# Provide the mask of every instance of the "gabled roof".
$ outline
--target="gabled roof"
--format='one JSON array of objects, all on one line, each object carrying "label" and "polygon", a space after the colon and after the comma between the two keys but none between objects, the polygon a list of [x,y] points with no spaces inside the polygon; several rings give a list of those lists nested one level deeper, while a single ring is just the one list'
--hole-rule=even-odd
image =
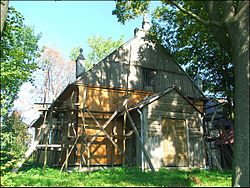
[{"label": "gabled roof", "polygon": [[[84,73],[80,76],[78,77],[77,81],[83,80],[95,70],[99,68],[103,63],[107,63],[106,60],[111,57],[117,53],[119,53],[119,51],[125,49],[127,45],[129,45],[133,41],[139,38],[141,38],[147,36],[146,31],[144,32],[146,33],[142,35],[144,36],[134,36],[129,40],[123,44],[118,48],[105,57],[97,63],[90,69]],[[172,59],[174,64],[176,64],[183,73],[184,74],[186,75],[187,79],[189,79],[193,85],[194,87],[198,92],[201,98],[206,99],[206,97],[203,93],[196,85],[194,82],[194,81],[183,69],[177,61],[173,54],[170,53],[162,44],[158,44],[166,53]],[[123,63],[125,62],[121,62],[119,63]]]},{"label": "gabled roof", "polygon": [[94,69],[99,65],[102,63],[105,63],[105,60],[110,56],[114,54],[124,47],[128,44],[133,40],[136,38],[134,37],[131,38],[126,42],[116,49],[102,59],[98,62],[93,65],[90,69],[77,78],[76,82],[82,79],[83,78]]},{"label": "gabled roof", "polygon": [[147,105],[157,100],[166,94],[173,90],[174,90],[179,94],[192,106],[200,113],[202,114],[203,112],[200,111],[188,98],[184,96],[184,95],[177,87],[173,86],[174,87],[171,87],[163,91],[152,95],[144,98],[144,99],[135,105],[132,106],[128,109],[129,111],[132,110],[139,108],[142,108]]}]

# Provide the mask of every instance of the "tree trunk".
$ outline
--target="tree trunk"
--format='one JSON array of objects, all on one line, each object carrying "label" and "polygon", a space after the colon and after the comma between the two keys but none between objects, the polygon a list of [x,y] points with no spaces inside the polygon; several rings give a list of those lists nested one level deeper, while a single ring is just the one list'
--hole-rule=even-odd
[{"label": "tree trunk", "polygon": [[234,156],[233,173],[233,177],[232,186],[238,186],[249,187],[249,24],[249,6],[240,17],[230,23],[229,30],[230,35],[233,46],[232,59],[234,63],[235,95],[235,109],[234,132]]},{"label": "tree trunk", "polygon": [[0,19],[1,23],[0,34],[2,34],[4,26],[5,21],[7,17],[8,7],[9,1],[7,0],[3,1],[0,2],[1,10],[1,21]]}]

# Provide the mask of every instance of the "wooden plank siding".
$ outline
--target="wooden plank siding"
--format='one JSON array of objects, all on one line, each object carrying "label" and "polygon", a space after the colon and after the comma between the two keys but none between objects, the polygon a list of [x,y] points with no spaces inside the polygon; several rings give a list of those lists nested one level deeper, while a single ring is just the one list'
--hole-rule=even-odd
[{"label": "wooden plank siding", "polygon": [[[169,163],[164,158],[163,135],[163,119],[174,120],[182,120],[186,129],[179,132],[178,134],[187,134],[182,135],[183,139],[187,139],[185,159],[179,159],[175,161],[175,165],[203,165],[202,158],[203,152],[197,150],[202,147],[201,132],[201,113],[196,109],[187,101],[185,97],[189,97],[198,108],[203,109],[203,94],[195,85],[193,81],[178,64],[174,58],[161,45],[157,45],[151,41],[146,35],[133,38],[96,64],[81,77],[77,79],[74,83],[67,86],[54,103],[55,111],[53,115],[56,121],[64,121],[64,124],[54,124],[59,127],[61,136],[56,139],[56,129],[51,129],[51,135],[54,135],[52,140],[53,144],[69,145],[74,143],[74,129],[77,135],[83,134],[80,127],[84,125],[86,126],[87,141],[91,140],[96,133],[100,131],[95,122],[86,111],[87,108],[101,125],[107,121],[118,108],[122,106],[124,99],[128,97],[128,107],[135,105],[141,101],[146,97],[165,90],[170,87],[175,86],[183,93],[184,97],[175,90],[169,92],[155,101],[143,107],[144,133],[141,132],[141,120],[139,114],[134,109],[131,115],[139,134],[143,134],[145,147],[148,152],[154,166],[158,168]],[[143,160],[142,152],[134,135],[125,138],[124,133],[131,131],[131,126],[129,122],[124,126],[123,117],[115,117],[105,129],[119,147],[120,148],[126,148],[125,153],[131,160],[129,165],[141,165],[147,168],[146,164]],[[100,134],[93,143],[89,146],[89,154],[87,150],[82,154],[90,165],[120,165],[124,163],[124,158],[112,144],[110,140],[103,134]],[[81,161],[81,148],[85,145],[84,141],[81,137],[77,142],[76,146],[69,158],[69,164],[79,164]],[[49,151],[48,159],[50,165],[55,165],[64,162],[66,154],[65,146],[60,152]],[[41,150],[38,159],[42,164],[44,156]],[[183,153],[181,148],[179,153]],[[46,143],[43,140],[41,144]],[[197,164],[193,162],[198,160]]]},{"label": "wooden plank siding", "polygon": [[[54,114],[54,122],[65,122],[62,124],[58,123],[52,125],[60,131],[56,133],[56,129],[51,129],[51,144],[61,144],[66,145],[75,138],[70,139],[68,136],[74,136],[74,128],[76,131],[77,135],[82,135],[80,128],[83,124],[82,115],[79,110],[84,110],[84,107],[88,109],[102,126],[117,108],[121,106],[125,96],[129,97],[128,105],[130,106],[137,103],[147,96],[152,95],[152,92],[139,91],[120,89],[93,87],[88,85],[78,84],[78,89],[73,88],[69,93],[58,101],[65,101],[63,102],[58,102],[57,109],[64,109],[66,110],[59,111]],[[90,147],[89,149],[90,153],[90,158],[88,158],[87,150],[83,154],[85,159],[89,160],[89,165],[121,165],[124,159],[120,153],[106,137],[104,133],[101,133]],[[115,118],[106,128],[107,133],[112,137],[114,142],[121,148],[123,148],[123,119],[119,118]],[[48,164],[52,166],[55,165],[60,165],[64,162],[66,153],[66,148],[64,148],[60,151],[48,151]],[[96,124],[89,114],[85,112],[85,123],[87,138],[87,142],[91,140],[91,139],[100,129]],[[85,142],[84,140],[80,138],[77,143],[75,148],[69,158],[69,165],[79,165],[80,161],[80,154],[81,146],[84,146]],[[44,151],[40,150],[37,152],[39,153],[37,161],[39,164],[43,164],[44,155]],[[86,89],[86,99],[84,99],[84,92]],[[55,134],[59,134],[60,138],[56,138]],[[42,144],[46,143],[44,139],[41,143]],[[128,138],[128,143],[132,138]],[[82,106],[84,102],[86,106]]]},{"label": "wooden plank siding", "polygon": [[143,107],[147,112],[147,134],[147,138],[146,142],[147,148],[155,168],[159,168],[164,166],[195,167],[204,167],[204,149],[202,138],[202,117],[200,112],[196,109],[181,95],[175,90],[170,91],[153,102]]},{"label": "wooden plank siding", "polygon": [[189,78],[185,72],[171,56],[167,52],[161,45],[157,45],[152,42],[146,37],[141,38],[135,37],[118,49],[105,58],[97,64],[78,81],[87,85],[91,85],[95,86],[104,87],[127,88],[137,90],[143,90],[147,91],[147,88],[143,87],[143,69],[145,68],[150,69],[156,71],[154,79],[155,86],[154,87],[154,92],[160,92],[174,85],[180,89],[184,95],[189,97],[196,98],[201,98],[202,96],[201,92],[197,88],[194,83],[192,79]]}]

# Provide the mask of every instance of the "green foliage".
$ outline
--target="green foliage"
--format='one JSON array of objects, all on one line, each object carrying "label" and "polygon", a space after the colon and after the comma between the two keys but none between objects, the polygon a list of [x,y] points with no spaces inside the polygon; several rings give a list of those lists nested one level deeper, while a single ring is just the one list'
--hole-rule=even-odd
[{"label": "green foliage", "polygon": [[189,186],[230,186],[230,182],[231,176],[230,172],[226,172],[220,173],[218,171],[196,170],[174,170],[160,169],[157,173],[147,172],[141,172],[140,169],[135,167],[131,168],[125,168],[119,167],[117,168],[109,169],[88,173],[81,173],[76,171],[70,172],[72,173],[64,172],[60,174],[60,170],[48,168],[43,172],[42,168],[34,168],[23,171],[21,171],[17,174],[7,174],[3,176],[1,181],[1,185],[6,186],[61,186],[66,187],[101,186],[107,186],[111,187],[116,186],[132,186],[130,187],[139,186],[174,186],[178,187]]},{"label": "green foliage", "polygon": [[13,102],[16,98],[20,87],[24,82],[29,80],[32,72],[36,70],[37,66],[35,62],[35,58],[39,55],[39,52],[37,43],[40,37],[34,35],[33,29],[24,25],[23,20],[24,20],[23,16],[12,7],[9,7],[8,11],[8,15],[5,24],[1,38],[0,48],[1,48],[0,56],[1,68],[1,117],[5,117],[13,105]]},{"label": "green foliage", "polygon": [[27,146],[30,140],[31,136],[28,132],[28,125],[23,122],[20,116],[17,112],[14,111],[11,115],[11,116],[6,119],[1,125],[1,141],[0,145],[1,151],[0,162],[1,160],[0,169],[0,173],[4,173],[8,172],[22,155],[23,155],[27,148]]},{"label": "green foliage", "polygon": [[91,49],[91,51],[88,55],[88,60],[92,63],[96,63],[98,62],[110,53],[122,45],[123,43],[124,36],[120,36],[120,37],[117,41],[113,41],[111,37],[110,37],[106,39],[100,36],[94,36],[88,39],[88,43]]},{"label": "green foliage", "polygon": [[[150,32],[153,37],[160,43],[164,45],[168,50],[177,60],[180,64],[186,66],[186,71],[192,79],[199,72],[203,81],[203,85],[204,91],[208,91],[218,97],[223,97],[231,104],[233,97],[234,86],[233,69],[233,65],[231,57],[219,44],[215,37],[211,27],[208,27],[201,23],[191,18],[178,9],[168,1],[161,1],[161,6],[158,6],[154,11],[152,15],[153,18],[152,23],[153,25]],[[117,1],[116,8],[113,12],[117,17],[119,22],[124,23],[128,20],[134,18],[142,13],[136,13],[137,10],[143,7],[146,9],[149,5],[149,1],[141,1],[133,6],[131,6],[131,1]],[[203,1],[196,2],[192,1],[177,1],[180,5],[195,14],[198,15],[204,19],[208,20],[208,15],[206,6],[207,2]],[[222,9],[219,7],[221,16]],[[218,3],[216,5],[220,6],[222,4]]]},{"label": "green foliage", "polygon": [[125,24],[126,21],[130,19],[133,19],[137,17],[147,10],[149,6],[150,1],[117,1],[115,10],[112,11],[112,14],[117,16],[118,20],[118,22],[120,22],[123,24]]},{"label": "green foliage", "polygon": [[[85,62],[84,60],[86,70],[90,69],[93,65],[93,64],[97,63],[113,51],[118,48],[123,44],[124,36],[122,35],[117,41],[111,39],[113,38],[110,37],[106,39],[101,36],[95,36],[88,38],[88,40],[87,42],[91,50],[87,56]],[[74,61],[76,60],[79,54],[80,45],[77,47],[76,47],[71,50],[70,57],[71,60]]]},{"label": "green foliage", "polygon": [[[170,6],[163,5],[163,6],[156,9],[154,13],[154,29],[155,33],[159,33],[158,31],[160,30],[163,45],[170,50],[172,54],[174,54],[177,60],[181,65],[185,65],[187,68],[187,72],[193,79],[199,69],[204,85],[204,90],[213,93],[218,96],[232,100],[233,96],[234,81],[233,80],[233,68],[232,61],[229,55],[222,49],[214,38],[214,36],[210,28],[196,21],[191,19],[183,13]],[[203,18],[207,20],[208,16],[206,9],[206,2],[188,2],[186,1],[182,3],[184,8],[188,9],[194,13],[201,16]]]}]

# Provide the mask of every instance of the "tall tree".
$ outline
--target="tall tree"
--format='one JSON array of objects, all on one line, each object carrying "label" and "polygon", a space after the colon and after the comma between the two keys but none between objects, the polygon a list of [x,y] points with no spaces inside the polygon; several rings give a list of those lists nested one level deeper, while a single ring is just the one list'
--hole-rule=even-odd
[{"label": "tall tree", "polygon": [[65,60],[65,59],[57,49],[50,47],[44,47],[42,54],[38,61],[39,69],[34,74],[35,78],[34,79],[34,84],[37,89],[39,93],[36,97],[39,97],[40,102],[51,102],[56,99],[56,98],[68,84],[73,82],[75,79],[75,64],[74,62]]},{"label": "tall tree", "polygon": [[[93,64],[98,62],[103,58],[105,57],[110,53],[119,47],[123,44],[124,37],[125,36],[121,35],[118,40],[114,40],[110,37],[109,36],[106,40],[104,37],[100,36],[93,36],[89,38],[88,38],[87,42],[90,48],[90,50],[89,55],[88,53],[85,61],[84,60],[86,70],[90,69],[93,65]],[[70,56],[70,59],[74,61],[75,61],[79,53],[80,46],[72,49]]]},{"label": "tall tree", "polygon": [[125,36],[120,36],[120,38],[116,41],[114,40],[110,37],[106,39],[100,36],[93,36],[88,39],[88,45],[90,46],[91,50],[92,51],[88,54],[88,58],[90,62],[95,63],[99,62],[99,61],[105,57],[110,53],[122,45],[124,37]]},{"label": "tall tree", "polygon": [[[163,5],[155,10],[153,16],[153,20],[152,35],[157,37],[162,44],[173,54],[181,65],[185,65],[187,74],[188,73],[193,79],[198,71],[203,81],[203,89],[216,97],[222,97],[226,99],[228,106],[227,114],[229,117],[233,117],[233,105],[232,107],[234,85],[233,74],[233,63],[228,53],[223,49],[219,45],[215,40],[210,28],[203,25],[196,21],[191,20],[180,11],[178,9]],[[203,16],[204,17],[208,17],[206,10],[206,2],[205,1],[197,3],[198,2],[190,1],[189,2],[185,2],[184,7],[192,7],[192,12]]]},{"label": "tall tree", "polygon": [[1,23],[0,28],[0,35],[1,35],[3,30],[5,21],[7,16],[8,8],[9,1],[7,0],[3,1],[0,1],[0,10],[1,16],[0,14],[1,18],[0,23]]},{"label": "tall tree", "polygon": [[1,124],[1,128],[0,137],[1,140],[0,145],[1,150],[0,161],[1,159],[0,168],[0,174],[10,171],[19,158],[23,155],[27,148],[27,147],[31,140],[31,136],[28,132],[28,125],[23,122],[19,113],[15,111],[13,111],[13,112],[3,124]]},{"label": "tall tree", "polygon": [[39,56],[39,51],[37,43],[40,37],[35,35],[32,28],[24,25],[23,20],[24,20],[23,16],[12,7],[9,7],[8,14],[3,32],[1,36],[1,41],[0,46],[1,50],[0,54],[1,70],[1,76],[0,74],[1,82],[1,86],[0,90],[1,94],[1,118],[7,115],[13,105],[13,102],[16,98],[21,85],[30,79],[32,73],[37,67],[35,60],[35,58]]},{"label": "tall tree", "polygon": [[[232,186],[249,186],[249,24],[249,1],[236,1],[232,0],[226,1],[206,1],[206,7],[202,7],[205,11],[207,16],[197,13],[191,8],[196,4],[185,1],[175,1],[165,0],[161,2],[163,5],[173,9],[179,9],[178,13],[188,17],[190,22],[193,21],[210,28],[214,39],[218,44],[229,56],[234,67],[233,69],[234,75],[235,90],[234,99],[235,114],[234,127],[235,138],[234,147],[234,160],[233,177]],[[149,1],[141,1],[136,3],[133,1],[117,1],[116,8],[113,12],[118,18],[118,21],[125,23],[126,20],[137,16],[148,9]],[[182,24],[185,28],[185,23]]]}]

